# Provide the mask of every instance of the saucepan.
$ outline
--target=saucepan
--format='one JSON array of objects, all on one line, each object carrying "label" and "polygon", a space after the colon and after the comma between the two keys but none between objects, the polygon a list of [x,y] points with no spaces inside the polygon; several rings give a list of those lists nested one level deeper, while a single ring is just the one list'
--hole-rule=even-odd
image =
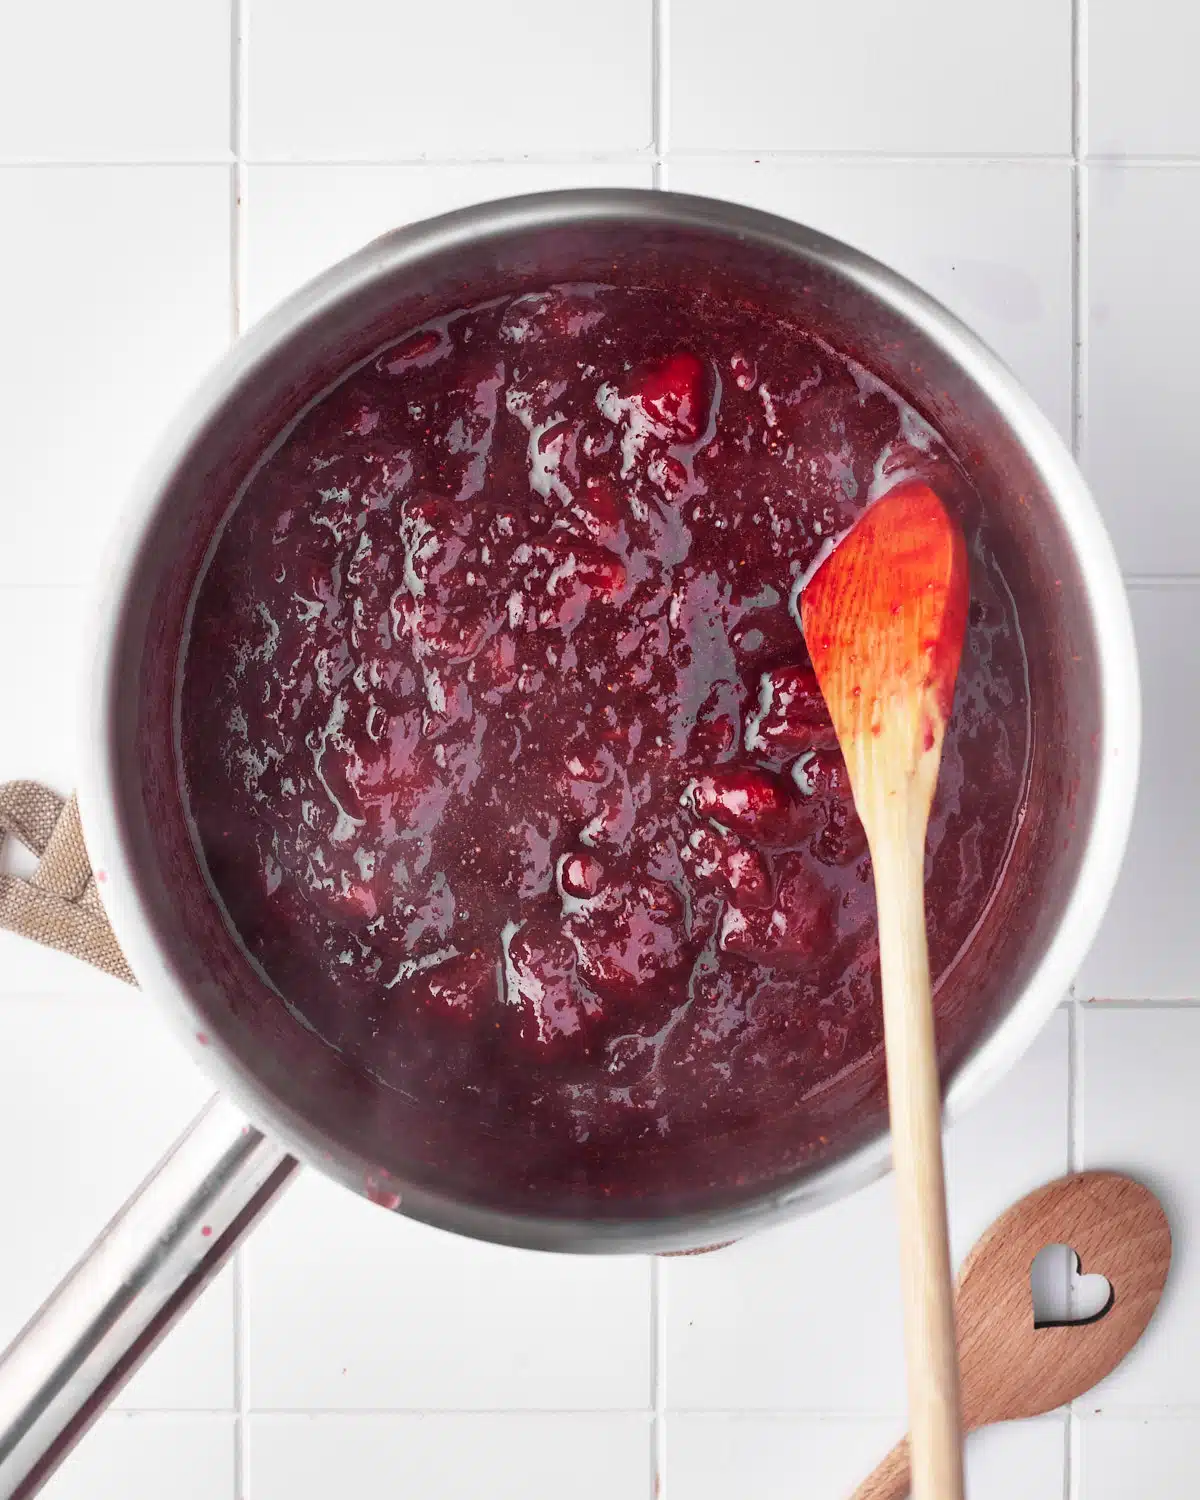
[{"label": "saucepan", "polygon": [[375,1088],[289,1012],[231,933],[195,859],[175,762],[174,688],[190,593],[217,525],[276,434],[357,359],[439,312],[564,281],[682,281],[793,316],[880,375],[940,429],[971,474],[992,526],[1026,639],[1033,732],[1027,803],[1000,886],[956,973],[956,992],[969,1013],[946,1060],[948,1119],[954,1120],[1014,1063],[1064,996],[1096,930],[1118,871],[1134,801],[1140,724],[1136,661],[1129,614],[1113,552],[1089,493],[1061,439],[1003,364],[945,309],[887,267],[808,228],[742,207],[678,194],[607,190],[542,194],[469,208],[385,236],[307,285],[242,337],[180,416],[141,479],[108,575],[98,627],[79,792],[84,835],[104,909],[133,973],[221,1092],[0,1361],[0,1495],[30,1494],[302,1161],[395,1211],[452,1231],[533,1250],[658,1253],[707,1246],[839,1198],[885,1171],[889,1154],[881,1060],[858,1079],[854,1130],[834,1135],[822,1157],[748,1175],[698,1172],[692,1190],[650,1185],[625,1201],[600,1200],[567,1173],[533,1194],[511,1192],[487,1165],[496,1143],[439,1157],[396,1106],[381,1114]]}]

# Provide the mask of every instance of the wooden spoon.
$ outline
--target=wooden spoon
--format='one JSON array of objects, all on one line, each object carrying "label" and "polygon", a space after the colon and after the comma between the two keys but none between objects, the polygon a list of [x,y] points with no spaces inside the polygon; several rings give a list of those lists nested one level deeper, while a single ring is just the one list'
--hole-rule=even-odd
[{"label": "wooden spoon", "polygon": [[967,558],[961,533],[929,486],[907,481],[872,505],[809,581],[800,598],[804,637],[846,761],[854,798],[871,851],[878,918],[892,1149],[897,1187],[914,1496],[919,1500],[962,1500],[963,1488],[958,1379],[941,1142],[941,1108],[924,908],[924,858],[927,826],[965,628],[968,593]]},{"label": "wooden spoon", "polygon": [[[956,1303],[965,1429],[1042,1414],[1084,1394],[1115,1368],[1139,1339],[1159,1303],[1171,1258],[1171,1235],[1163,1209],[1149,1189],[1115,1172],[1086,1172],[1054,1181],[1017,1203],[987,1230],[967,1257],[959,1277]],[[1105,1275],[1113,1293],[1107,1308],[1086,1322],[1036,1327],[1030,1277],[1033,1260],[1043,1247],[1063,1243],[1077,1252],[1081,1271]],[[909,1493],[909,1444],[904,1439],[856,1491],[853,1500],[900,1500]]]}]

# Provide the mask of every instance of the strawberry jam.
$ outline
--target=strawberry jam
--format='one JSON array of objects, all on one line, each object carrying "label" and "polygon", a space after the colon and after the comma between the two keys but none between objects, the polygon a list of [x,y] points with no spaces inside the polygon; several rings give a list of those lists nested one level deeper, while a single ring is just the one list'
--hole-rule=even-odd
[{"label": "strawberry jam", "polygon": [[869,853],[798,624],[798,591],[827,546],[879,495],[911,475],[931,482],[963,524],[971,559],[971,615],[930,832],[927,899],[933,972],[945,978],[977,927],[999,879],[1021,810],[1030,730],[1023,642],[979,501],[940,436],[877,377],[784,321],[672,290],[586,284],[459,311],[409,334],[354,369],[280,437],[227,517],[197,588],[180,695],[181,759],[200,854],[241,942],[288,1007],[377,1087],[398,1092],[492,1139],[516,1129],[588,1159],[590,1180],[619,1195],[642,1144],[701,1141],[777,1115],[801,1152],[818,1147],[816,1100],[881,1046],[876,933]]}]

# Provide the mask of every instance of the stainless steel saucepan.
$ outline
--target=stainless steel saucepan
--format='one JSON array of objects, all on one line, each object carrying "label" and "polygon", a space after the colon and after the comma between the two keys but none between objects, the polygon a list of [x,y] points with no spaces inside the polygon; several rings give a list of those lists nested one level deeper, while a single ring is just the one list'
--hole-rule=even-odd
[{"label": "stainless steel saucepan", "polygon": [[616,1208],[562,1183],[518,1202],[507,1200],[470,1154],[434,1165],[393,1109],[381,1120],[374,1089],[287,1012],[225,925],[193,856],[175,765],[172,697],[188,599],[215,525],[279,430],[357,358],[440,311],[561,281],[677,279],[793,315],[838,347],[848,348],[929,417],[967,461],[990,517],[1027,641],[1034,730],[1028,806],[999,891],[955,978],[971,1009],[959,1054],[951,1057],[947,1112],[951,1121],[1013,1065],[1064,995],[1092,939],[1116,878],[1132,811],[1138,754],[1139,698],[1130,616],[1112,551],[1090,495],[1062,442],[1007,369],[944,308],[881,264],[798,224],[729,204],[667,193],[606,190],[532,195],[464,210],[389,234],[309,284],[242,337],[179,418],[141,480],[105,589],[79,786],[84,831],[105,908],[132,970],[224,1095],[205,1112],[0,1361],[0,1497],[32,1493],[301,1161],[400,1212],[456,1232],[517,1246],[580,1252],[653,1252],[709,1245],[838,1198],[886,1170],[889,1148],[881,1078],[869,1092],[868,1129],[840,1142],[821,1163],[744,1186],[646,1195]]}]

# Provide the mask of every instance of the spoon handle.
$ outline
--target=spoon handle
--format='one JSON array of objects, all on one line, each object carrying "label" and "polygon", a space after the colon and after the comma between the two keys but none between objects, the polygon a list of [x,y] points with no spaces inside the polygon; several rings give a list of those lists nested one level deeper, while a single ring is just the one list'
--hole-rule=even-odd
[{"label": "spoon handle", "polygon": [[892,781],[889,795],[876,801],[867,825],[871,843],[878,913],[888,1087],[898,1208],[914,1500],[963,1500],[963,1482],[958,1361],[942,1155],[941,1105],[923,897],[926,805],[896,789]]},{"label": "spoon handle", "polygon": [[910,1493],[910,1455],[908,1438],[904,1437],[887,1455],[855,1491],[850,1500],[904,1500]]}]

